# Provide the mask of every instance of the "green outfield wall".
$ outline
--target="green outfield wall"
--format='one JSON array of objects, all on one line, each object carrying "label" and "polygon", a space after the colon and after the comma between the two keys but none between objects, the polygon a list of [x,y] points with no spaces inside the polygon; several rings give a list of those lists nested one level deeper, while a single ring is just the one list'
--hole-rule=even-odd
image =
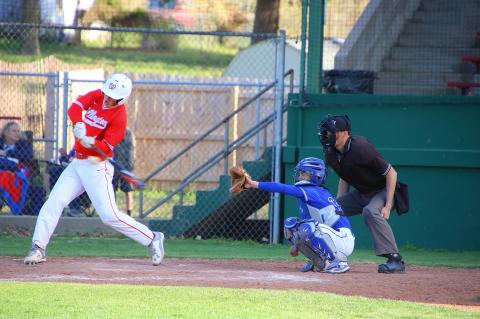
[{"label": "green outfield wall", "polygon": [[[395,168],[398,173],[398,179],[408,184],[410,193],[410,212],[399,217],[394,211],[389,220],[397,240],[399,247],[408,244],[423,248],[463,250],[480,250],[480,96],[426,97],[325,94],[305,95],[302,100],[303,107],[299,107],[299,94],[291,94],[288,99],[289,107],[288,112],[287,143],[283,150],[283,180],[288,183],[292,183],[293,168],[299,159],[309,156],[323,157],[322,150],[317,137],[317,124],[326,114],[348,114],[352,121],[352,134],[366,136]],[[372,241],[361,216],[350,217],[358,248],[372,248]],[[283,217],[296,216],[297,212],[295,199],[284,197],[283,202]],[[330,169],[327,185],[334,195],[336,194],[338,178]]]}]

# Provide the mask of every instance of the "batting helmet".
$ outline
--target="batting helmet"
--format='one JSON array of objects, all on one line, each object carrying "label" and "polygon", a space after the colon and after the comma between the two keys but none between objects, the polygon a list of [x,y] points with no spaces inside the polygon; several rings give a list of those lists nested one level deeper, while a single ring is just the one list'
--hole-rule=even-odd
[{"label": "batting helmet", "polygon": [[[295,174],[294,177],[296,184],[301,183],[309,182],[315,185],[323,185],[327,177],[327,171],[324,164],[323,160],[317,158],[311,157],[303,159],[298,163],[294,169]],[[308,173],[310,179],[306,180],[304,176],[300,177],[301,173]]]},{"label": "batting helmet", "polygon": [[132,90],[132,82],[129,77],[123,74],[112,74],[105,82],[102,87],[101,91],[109,97],[118,101],[118,105],[124,104],[130,95]]}]

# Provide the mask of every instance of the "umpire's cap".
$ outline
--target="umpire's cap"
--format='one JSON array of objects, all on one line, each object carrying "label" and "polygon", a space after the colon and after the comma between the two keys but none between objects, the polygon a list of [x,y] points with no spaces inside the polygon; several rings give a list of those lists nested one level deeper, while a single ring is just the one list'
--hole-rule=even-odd
[{"label": "umpire's cap", "polygon": [[351,122],[348,116],[349,115],[328,115],[319,123],[318,128],[319,133],[323,131],[338,132],[342,131],[346,131],[351,132]]}]

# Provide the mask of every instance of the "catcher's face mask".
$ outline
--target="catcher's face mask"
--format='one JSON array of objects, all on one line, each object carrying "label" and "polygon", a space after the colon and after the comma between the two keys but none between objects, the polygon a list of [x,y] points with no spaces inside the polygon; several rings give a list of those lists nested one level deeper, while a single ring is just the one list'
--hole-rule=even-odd
[{"label": "catcher's face mask", "polygon": [[298,170],[296,169],[294,172],[294,176],[293,176],[295,184],[296,183],[303,181],[307,181],[310,182],[311,180],[312,174],[309,172]]}]

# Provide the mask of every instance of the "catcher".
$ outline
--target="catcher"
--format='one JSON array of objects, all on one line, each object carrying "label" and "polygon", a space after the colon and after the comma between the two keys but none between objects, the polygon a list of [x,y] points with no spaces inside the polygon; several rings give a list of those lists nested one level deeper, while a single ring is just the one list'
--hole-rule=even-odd
[{"label": "catcher", "polygon": [[[351,226],[347,218],[338,214],[342,209],[324,185],[327,175],[324,163],[321,159],[309,157],[300,161],[295,168],[294,185],[290,185],[272,182],[260,182],[254,181],[246,174],[244,180],[243,188],[256,188],[269,192],[276,192],[296,197],[298,199],[299,217],[288,217],[284,223],[284,237],[291,242],[292,246],[290,252],[291,256],[297,256],[299,251],[310,260],[299,270],[303,272],[314,271],[323,271],[329,273],[346,273],[350,268],[347,262],[347,257],[352,253],[354,246],[354,237],[351,231]],[[236,191],[242,179],[238,176],[235,182],[232,175],[232,191]]]}]

